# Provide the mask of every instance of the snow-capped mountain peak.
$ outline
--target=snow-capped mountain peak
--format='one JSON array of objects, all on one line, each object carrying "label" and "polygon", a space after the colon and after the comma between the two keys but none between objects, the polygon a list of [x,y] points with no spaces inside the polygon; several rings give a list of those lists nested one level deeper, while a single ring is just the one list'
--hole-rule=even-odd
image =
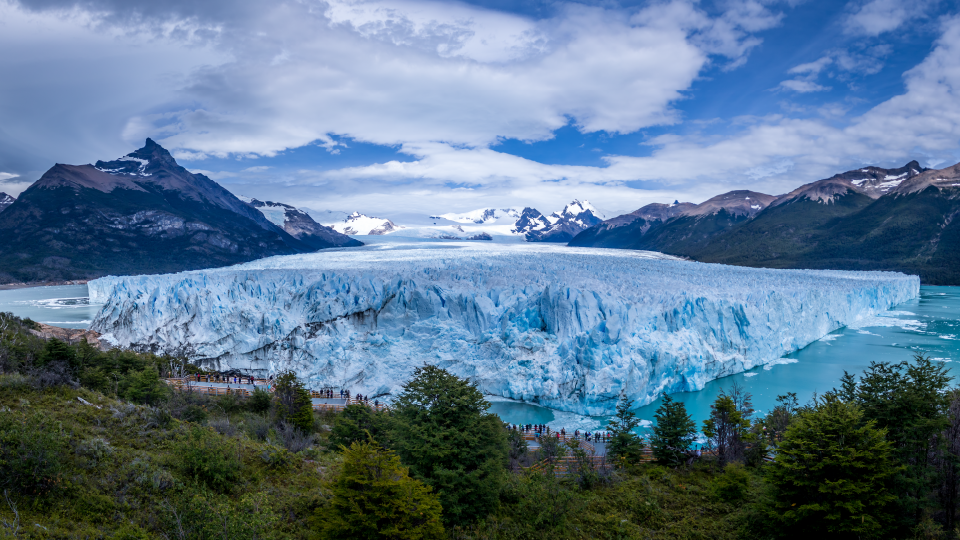
[{"label": "snow-capped mountain peak", "polygon": [[504,208],[500,209],[492,208],[483,208],[463,213],[449,213],[436,216],[431,216],[431,218],[444,219],[458,223],[467,224],[490,224],[508,218],[514,220],[519,219],[523,211],[521,208]]},{"label": "snow-capped mountain peak", "polygon": [[332,224],[333,229],[343,234],[352,235],[382,235],[401,229],[389,219],[367,216],[357,211],[353,211],[344,221]]}]

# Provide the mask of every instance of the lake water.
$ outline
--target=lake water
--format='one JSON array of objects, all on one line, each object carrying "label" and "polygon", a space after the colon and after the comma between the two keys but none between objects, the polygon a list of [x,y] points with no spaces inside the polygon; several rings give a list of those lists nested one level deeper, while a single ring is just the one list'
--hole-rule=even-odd
[{"label": "lake water", "polygon": [[87,328],[101,305],[89,304],[87,285],[68,285],[66,286],[36,287],[8,290],[0,290],[0,312],[10,312],[22,318],[29,318],[37,322],[67,328]]},{"label": "lake water", "polygon": [[[768,411],[774,406],[777,395],[795,391],[801,403],[808,401],[815,392],[823,392],[837,386],[844,370],[858,374],[873,361],[897,362],[910,359],[915,353],[922,353],[944,363],[960,378],[960,287],[921,286],[920,298],[902,304],[889,312],[835,332],[816,342],[769,365],[711,382],[701,391],[672,395],[675,400],[684,402],[699,426],[709,413],[709,407],[720,391],[736,383],[745,387],[753,396],[753,403],[759,414]],[[89,325],[100,306],[88,302],[86,285],[40,287],[0,291],[0,311],[6,311],[44,323],[69,328],[84,328]],[[581,429],[597,429],[606,424],[605,417],[587,417],[492,397],[492,410],[507,422],[520,424],[545,423],[554,428]],[[659,404],[655,402],[637,409],[638,416],[648,423]]]}]

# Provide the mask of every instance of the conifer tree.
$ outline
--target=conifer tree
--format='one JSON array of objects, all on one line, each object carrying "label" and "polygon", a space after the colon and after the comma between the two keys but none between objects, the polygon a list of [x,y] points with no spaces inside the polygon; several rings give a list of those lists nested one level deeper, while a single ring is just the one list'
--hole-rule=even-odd
[{"label": "conifer tree", "polygon": [[506,433],[498,416],[487,412],[489,405],[475,385],[438,367],[429,365],[415,370],[413,379],[405,385],[393,404],[390,437],[391,444],[416,478],[431,486],[439,494],[444,510],[444,520],[447,525],[464,525],[486,517],[497,505],[508,462],[508,449]]},{"label": "conifer tree", "polygon": [[444,538],[439,498],[430,487],[411,477],[397,455],[372,442],[354,442],[349,448],[343,447],[343,469],[332,485],[332,500],[323,513],[322,537],[331,540],[378,539],[403,540],[428,540]]},{"label": "conifer tree", "polygon": [[677,466],[684,462],[685,456],[696,437],[696,424],[687,412],[683,403],[675,401],[667,394],[662,393],[662,403],[654,415],[656,422],[653,428],[653,435],[651,439],[651,445],[654,457],[661,463],[670,466]]},{"label": "conifer tree", "polygon": [[607,453],[617,461],[627,464],[634,464],[639,462],[642,457],[642,452],[644,445],[642,438],[632,431],[641,424],[632,411],[634,401],[627,398],[625,393],[621,392],[617,407],[617,412],[614,418],[608,424],[608,429],[611,433],[611,439],[607,446]]}]

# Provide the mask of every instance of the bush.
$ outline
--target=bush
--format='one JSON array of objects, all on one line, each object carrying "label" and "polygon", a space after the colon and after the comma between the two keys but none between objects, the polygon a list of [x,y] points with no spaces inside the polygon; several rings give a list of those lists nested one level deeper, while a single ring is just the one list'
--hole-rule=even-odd
[{"label": "bush", "polygon": [[306,450],[312,446],[314,442],[314,438],[313,434],[304,432],[298,427],[282,421],[276,428],[276,432],[282,445],[291,452],[296,453]]},{"label": "bush", "polygon": [[370,438],[382,445],[388,445],[387,436],[388,423],[386,413],[376,411],[364,405],[352,404],[346,407],[334,420],[329,439],[330,447],[337,449],[342,446],[348,448],[355,442],[368,442]]},{"label": "bush", "polygon": [[272,395],[268,391],[258,386],[247,401],[247,406],[250,411],[259,414],[264,414],[268,412],[271,406],[272,400]]},{"label": "bush", "polygon": [[154,405],[164,400],[170,391],[169,387],[160,379],[158,371],[155,367],[147,367],[141,371],[132,373],[128,376],[126,394],[127,399],[138,403]]},{"label": "bush", "polygon": [[189,432],[185,441],[181,444],[178,452],[181,457],[180,468],[185,475],[197,482],[219,492],[227,492],[240,478],[240,472],[241,464],[234,453],[216,435],[200,427],[195,427]]},{"label": "bush", "polygon": [[731,503],[739,502],[745,499],[749,489],[750,476],[743,465],[739,464],[729,464],[724,469],[722,474],[717,476],[713,483],[713,488],[715,496],[720,500]]},{"label": "bush", "polygon": [[43,415],[37,414],[30,417],[13,418],[10,413],[0,413],[0,487],[29,495],[41,495],[50,492],[60,484],[63,468],[61,457],[66,447],[67,438],[60,427],[55,425]]},{"label": "bush", "polygon": [[429,487],[410,477],[397,456],[374,443],[353,443],[345,452],[342,471],[332,486],[333,497],[323,516],[322,537],[328,539],[395,539],[426,540],[443,538],[444,532],[440,519],[441,507],[438,498]]}]

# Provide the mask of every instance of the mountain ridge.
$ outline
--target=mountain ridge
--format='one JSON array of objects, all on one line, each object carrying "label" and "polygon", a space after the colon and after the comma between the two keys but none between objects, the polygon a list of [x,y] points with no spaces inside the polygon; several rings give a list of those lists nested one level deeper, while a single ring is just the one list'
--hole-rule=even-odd
[{"label": "mountain ridge", "polygon": [[700,261],[755,267],[861,270],[891,270],[919,274],[926,284],[960,284],[960,226],[955,219],[960,213],[960,164],[938,170],[927,170],[912,161],[903,167],[892,169],[866,167],[809,183],[776,198],[753,216],[739,217],[727,207],[707,218],[697,217],[691,211],[661,220],[647,221],[621,216],[582,232],[569,243],[573,246],[655,250]]},{"label": "mountain ridge", "polygon": [[316,246],[296,238],[269,220],[260,212],[205,176],[191,173],[177,164],[171,154],[148,138],[143,147],[114,161],[99,161],[94,165],[55,164],[0,214],[0,236],[9,240],[0,245],[0,282],[28,282],[88,279],[109,274],[163,273],[230,265],[269,256],[314,251]]}]

